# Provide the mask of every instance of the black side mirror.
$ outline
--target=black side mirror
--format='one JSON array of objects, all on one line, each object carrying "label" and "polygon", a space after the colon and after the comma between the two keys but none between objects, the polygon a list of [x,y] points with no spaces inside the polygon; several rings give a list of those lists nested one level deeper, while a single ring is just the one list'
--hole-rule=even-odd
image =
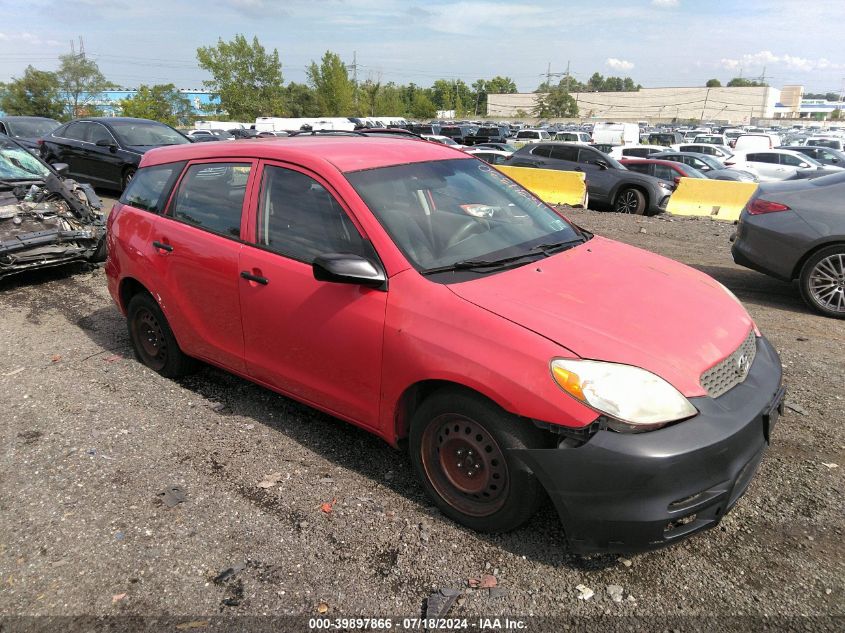
[{"label": "black side mirror", "polygon": [[316,257],[312,265],[314,278],[319,281],[360,285],[386,291],[387,281],[384,270],[378,265],[363,257],[351,254],[335,253],[330,253]]},{"label": "black side mirror", "polygon": [[96,141],[95,145],[99,147],[108,147],[111,152],[115,152],[117,148],[115,143],[113,141],[106,139],[100,139]]},{"label": "black side mirror", "polygon": [[69,169],[69,165],[65,163],[54,163],[50,165],[59,175],[64,177],[67,173]]}]

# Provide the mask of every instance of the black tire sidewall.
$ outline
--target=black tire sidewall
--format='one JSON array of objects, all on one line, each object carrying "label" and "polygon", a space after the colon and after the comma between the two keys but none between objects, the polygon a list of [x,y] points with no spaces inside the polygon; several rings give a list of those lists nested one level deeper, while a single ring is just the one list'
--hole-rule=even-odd
[{"label": "black tire sidewall", "polygon": [[631,192],[636,196],[638,203],[636,211],[628,215],[644,215],[646,212],[646,199],[644,193],[633,187],[624,187],[617,195],[616,202],[614,205],[614,210],[618,209],[618,203],[620,199],[628,193]]},{"label": "black tire sidewall", "polygon": [[799,287],[802,298],[809,307],[818,313],[831,318],[845,319],[845,314],[831,311],[817,303],[812,294],[809,281],[811,272],[820,261],[833,254],[845,254],[845,245],[839,244],[823,248],[810,257],[802,267],[799,279]]},{"label": "black tire sidewall", "polygon": [[[127,327],[131,343],[137,360],[152,370],[165,377],[173,378],[181,376],[191,370],[192,360],[182,352],[178,344],[166,318],[159,306],[152,296],[144,291],[133,296],[130,300],[127,307]],[[136,312],[143,307],[154,315],[158,322],[167,345],[167,354],[164,366],[160,369],[151,368],[145,364],[133,331],[132,325]]]},{"label": "black tire sidewall", "polygon": [[[485,398],[463,390],[447,388],[436,392],[427,398],[417,409],[412,417],[409,441],[410,458],[416,474],[427,494],[444,514],[459,523],[479,532],[505,532],[518,528],[532,517],[544,497],[544,490],[535,475],[523,464],[512,456],[509,449],[541,448],[548,447],[544,432],[533,426],[530,422],[507,413]],[[426,426],[444,413],[457,413],[465,416],[484,426],[500,446],[507,462],[509,477],[509,489],[503,506],[493,514],[483,517],[470,516],[457,510],[442,498],[428,479],[422,461],[422,439]]]},{"label": "black tire sidewall", "polygon": [[129,184],[131,180],[135,175],[138,169],[133,167],[127,167],[124,171],[121,183],[121,192],[125,191]]}]

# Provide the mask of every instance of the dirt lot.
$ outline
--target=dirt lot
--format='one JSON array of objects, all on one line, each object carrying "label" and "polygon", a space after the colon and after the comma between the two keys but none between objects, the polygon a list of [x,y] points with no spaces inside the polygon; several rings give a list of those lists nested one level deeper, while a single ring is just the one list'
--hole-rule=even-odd
[{"label": "dirt lot", "polygon": [[[210,367],[179,383],[161,378],[133,360],[123,320],[107,295],[103,271],[79,268],[28,275],[0,283],[0,398],[2,409],[0,469],[0,614],[50,615],[115,614],[202,616],[281,614],[314,615],[324,607],[328,616],[419,616],[431,591],[441,588],[463,589],[451,616],[507,615],[593,616],[822,616],[812,628],[833,630],[844,624],[828,616],[845,616],[845,515],[842,502],[845,462],[845,323],[809,314],[793,286],[735,266],[728,251],[732,226],[704,220],[674,220],[573,211],[572,218],[593,231],[678,259],[711,274],[735,292],[782,355],[789,390],[787,414],[779,422],[773,444],[746,496],[719,527],[665,550],[623,559],[608,555],[581,560],[567,553],[557,517],[548,506],[526,528],[504,536],[481,536],[449,522],[427,500],[413,478],[407,458],[361,430]],[[171,508],[157,494],[173,484],[185,491],[185,501]],[[467,579],[494,575],[502,592],[467,588]],[[621,586],[623,602],[612,601],[607,586]],[[594,590],[593,598],[580,600],[577,584]],[[279,473],[275,485],[258,486],[270,473]],[[230,567],[232,574],[212,580]]]}]

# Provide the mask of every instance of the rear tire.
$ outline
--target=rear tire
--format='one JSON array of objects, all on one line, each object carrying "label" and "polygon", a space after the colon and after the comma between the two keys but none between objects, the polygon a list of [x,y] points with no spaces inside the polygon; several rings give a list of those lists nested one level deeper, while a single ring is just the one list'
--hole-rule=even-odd
[{"label": "rear tire", "polygon": [[136,357],[141,363],[165,377],[174,378],[182,376],[194,369],[195,361],[182,352],[164,315],[156,301],[146,291],[135,295],[130,299],[127,310],[127,324],[130,338]]},{"label": "rear tire", "polygon": [[845,245],[833,245],[820,250],[809,258],[805,263],[802,268],[799,280],[799,285],[802,297],[806,304],[815,311],[826,316],[834,318],[845,319]]},{"label": "rear tire", "polygon": [[435,392],[422,403],[414,414],[411,423],[409,447],[412,464],[427,494],[444,514],[459,523],[479,532],[505,532],[518,528],[533,516],[544,497],[544,490],[537,478],[526,466],[511,456],[509,449],[543,448],[548,446],[547,435],[527,421],[507,413],[490,401],[470,392],[453,387]]},{"label": "rear tire", "polygon": [[614,210],[620,213],[642,215],[646,212],[646,202],[645,195],[640,191],[634,188],[629,187],[622,190],[618,193],[614,205]]}]

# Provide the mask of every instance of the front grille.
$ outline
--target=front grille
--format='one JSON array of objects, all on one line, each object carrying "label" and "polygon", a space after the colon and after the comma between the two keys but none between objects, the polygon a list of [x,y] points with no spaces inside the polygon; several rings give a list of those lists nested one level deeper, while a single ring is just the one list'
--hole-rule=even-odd
[{"label": "front grille", "polygon": [[752,329],[739,348],[726,358],[702,374],[700,380],[702,386],[710,397],[717,398],[745,380],[755,359],[756,353],[756,336]]}]

